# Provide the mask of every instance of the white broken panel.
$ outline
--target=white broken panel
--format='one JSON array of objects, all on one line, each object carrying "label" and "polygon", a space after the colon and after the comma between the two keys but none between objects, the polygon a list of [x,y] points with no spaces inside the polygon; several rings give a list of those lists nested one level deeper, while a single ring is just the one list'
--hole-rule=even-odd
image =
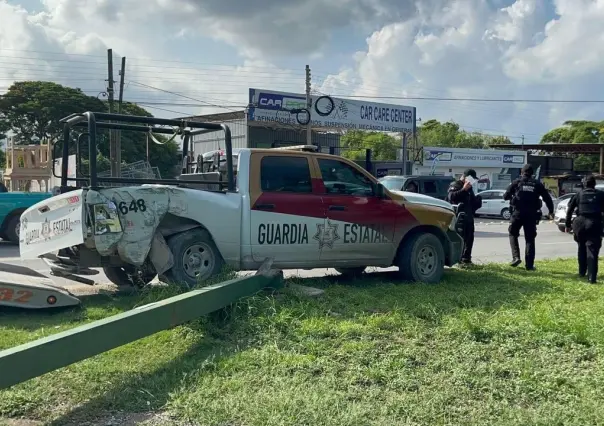
[{"label": "white broken panel", "polygon": [[[96,248],[99,254],[107,256],[117,252],[122,260],[128,263],[139,266],[143,264],[149,253],[156,230],[166,213],[186,217],[188,213],[188,207],[185,193],[180,188],[161,185],[147,185],[135,187],[123,187],[102,189],[98,192],[89,190],[87,201],[88,205],[99,203],[107,205],[112,204],[116,207],[121,225],[121,230],[117,232],[95,233],[94,238]],[[171,258],[165,259],[165,243],[156,240],[157,250],[164,253],[158,257],[164,257],[162,270],[173,262]]]}]

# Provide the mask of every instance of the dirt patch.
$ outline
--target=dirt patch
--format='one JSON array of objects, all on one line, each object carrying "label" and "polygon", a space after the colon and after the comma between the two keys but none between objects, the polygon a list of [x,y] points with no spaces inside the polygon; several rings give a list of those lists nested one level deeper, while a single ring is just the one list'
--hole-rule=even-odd
[{"label": "dirt patch", "polygon": [[189,426],[189,424],[181,422],[171,419],[168,415],[160,413],[114,413],[112,414],[88,420],[73,420],[63,421],[59,420],[50,423],[25,419],[6,419],[0,418],[0,426],[40,426],[50,424],[54,425],[69,426],[134,426],[138,425],[151,426],[167,425],[184,426]]}]

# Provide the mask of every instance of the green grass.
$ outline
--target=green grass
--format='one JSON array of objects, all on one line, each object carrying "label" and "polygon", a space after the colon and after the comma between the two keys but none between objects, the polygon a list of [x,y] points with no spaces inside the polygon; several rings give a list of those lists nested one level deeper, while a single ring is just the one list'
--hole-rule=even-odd
[{"label": "green grass", "polygon": [[[275,295],[263,294],[242,301],[227,310],[131,344],[0,392],[0,418],[54,419],[54,424],[85,425],[89,421],[126,413],[163,413],[157,424],[246,425],[423,425],[476,424],[595,425],[604,423],[604,286],[593,286],[575,278],[576,260],[538,262],[536,274],[496,264],[469,270],[449,270],[440,285],[400,284],[392,276],[381,274],[357,281],[337,282],[337,278],[294,280],[298,283],[325,288],[326,294],[313,300],[286,289]],[[166,295],[155,293],[119,298],[99,297],[86,301],[83,309],[53,314],[8,312],[0,315],[0,345],[3,349],[123,311]]]}]

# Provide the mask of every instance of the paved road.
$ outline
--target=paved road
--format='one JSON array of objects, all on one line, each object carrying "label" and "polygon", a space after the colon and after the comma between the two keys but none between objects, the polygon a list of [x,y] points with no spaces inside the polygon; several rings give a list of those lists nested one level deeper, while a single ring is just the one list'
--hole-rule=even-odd
[{"label": "paved road", "polygon": [[[476,224],[476,237],[474,249],[474,261],[478,263],[499,262],[509,262],[511,257],[507,232],[507,222],[495,219],[479,218]],[[539,225],[536,252],[538,259],[576,256],[576,245],[571,235],[560,232],[554,224],[547,222],[543,222]],[[42,260],[36,260],[20,261],[18,247],[0,242],[0,262],[26,266],[49,276],[49,268]],[[332,270],[317,269],[310,271],[296,270],[286,271],[286,276],[322,276],[328,273],[336,273]],[[70,280],[52,277],[53,281],[62,286],[69,287],[80,284]],[[106,283],[107,279],[102,272],[97,275],[88,277],[100,283]],[[521,238],[521,249],[524,253],[523,241]]]}]

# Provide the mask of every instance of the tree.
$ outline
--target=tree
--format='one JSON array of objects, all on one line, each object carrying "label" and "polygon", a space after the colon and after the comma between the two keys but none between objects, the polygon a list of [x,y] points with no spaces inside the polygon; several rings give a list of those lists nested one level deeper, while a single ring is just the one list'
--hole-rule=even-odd
[{"label": "tree", "polygon": [[[23,144],[38,143],[51,141],[57,145],[56,150],[58,154],[62,146],[62,126],[59,120],[71,114],[91,111],[108,112],[108,103],[83,93],[80,89],[74,89],[50,82],[28,81],[14,83],[4,95],[0,95],[0,135],[4,136],[6,132],[11,131],[15,134],[15,142]],[[149,160],[152,166],[158,167],[163,178],[174,177],[174,166],[178,163],[177,152],[178,148],[177,139],[170,141],[162,135],[154,135],[163,144],[149,143]],[[146,159],[146,133],[123,131],[121,141],[122,163],[130,163]],[[99,129],[97,136],[98,154],[98,170],[103,171],[108,166],[109,150],[109,131]],[[126,102],[122,104],[122,114],[153,117],[148,111],[134,104]],[[88,155],[87,142],[81,145],[83,164],[87,164]],[[76,141],[74,135],[70,149],[71,155],[76,152]]]},{"label": "tree", "polygon": [[377,161],[392,160],[396,160],[397,156],[397,152],[401,147],[401,141],[391,135],[379,132],[373,131],[351,130],[341,137],[340,143],[343,148],[341,155],[352,160],[360,160],[364,159],[368,148],[372,149],[372,158]]},{"label": "tree", "polygon": [[[466,148],[472,148],[483,149],[495,144],[512,144],[509,138],[502,136],[495,136],[461,130],[459,124],[452,122],[441,123],[435,119],[425,121],[418,129],[418,137],[423,146]],[[342,156],[355,160],[361,160],[365,158],[365,152],[368,148],[372,149],[372,159],[377,160],[396,160],[398,151],[401,147],[401,139],[384,133],[373,131],[351,130],[341,137],[340,142],[343,148]]]},{"label": "tree", "polygon": [[503,136],[485,136],[486,140],[486,144],[489,146],[494,145],[511,145],[513,144],[511,140],[507,137],[502,135]]},{"label": "tree", "polygon": [[94,97],[88,96],[79,89],[74,89],[50,82],[34,81],[14,82],[5,94],[0,96],[0,133],[4,135],[9,131],[15,132],[15,144],[27,144],[53,141],[59,138],[61,134],[62,126],[59,120],[71,114],[86,111],[104,111],[105,108],[102,101]]},{"label": "tree", "polygon": [[424,146],[448,147],[457,148],[472,148],[479,149],[486,148],[490,145],[501,143],[505,144],[512,143],[506,136],[495,136],[487,135],[477,132],[468,132],[460,129],[459,124],[451,121],[442,123],[434,119],[432,119],[425,122],[419,127],[418,132],[421,143]]},{"label": "tree", "polygon": [[600,143],[604,142],[604,121],[597,122],[595,121],[578,121],[570,120],[564,122],[562,127],[555,128],[545,134],[539,143]]},{"label": "tree", "polygon": [[[540,144],[555,143],[604,143],[604,121],[590,121],[582,120],[578,121],[574,120],[568,120],[563,123],[563,126],[553,129],[545,134],[541,139]],[[599,165],[599,155],[578,155],[574,162],[574,168],[577,171],[592,172],[598,171]]]}]

